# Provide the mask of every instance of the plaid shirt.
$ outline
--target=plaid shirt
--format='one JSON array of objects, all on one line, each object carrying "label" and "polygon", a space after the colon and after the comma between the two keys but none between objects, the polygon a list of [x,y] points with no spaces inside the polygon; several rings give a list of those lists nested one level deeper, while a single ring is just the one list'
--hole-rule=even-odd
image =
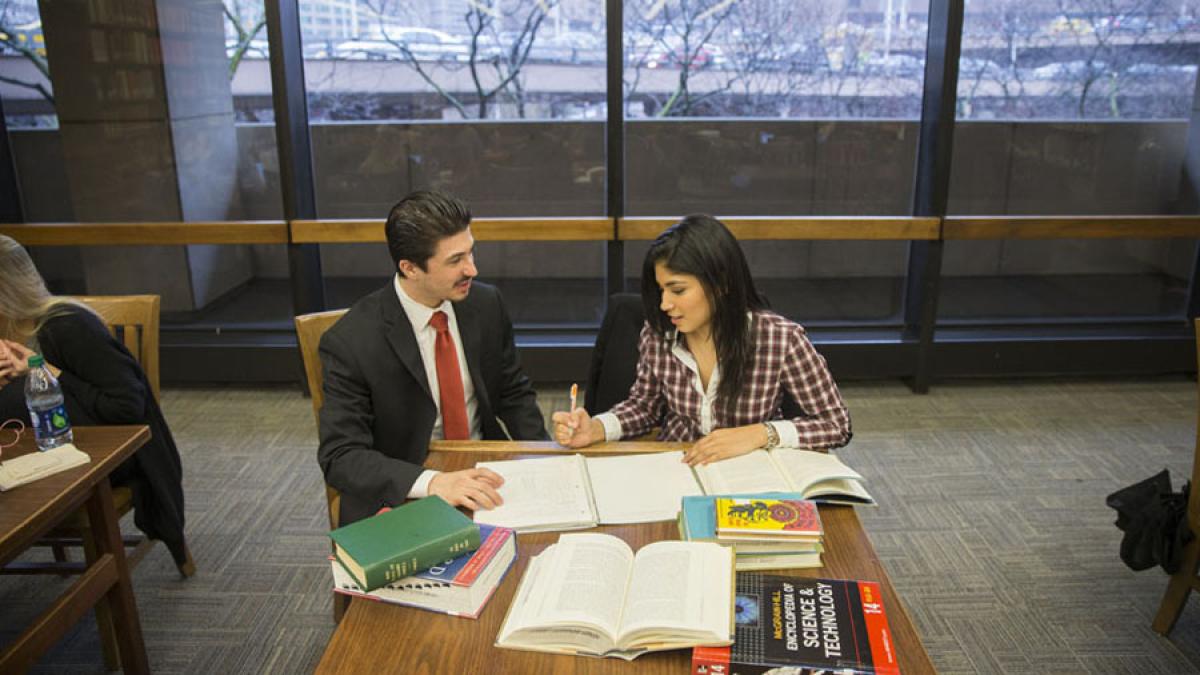
[{"label": "plaid shirt", "polygon": [[782,419],[783,392],[788,391],[805,414],[792,420],[772,422],[780,433],[781,447],[830,448],[848,444],[852,434],[848,412],[823,358],[814,348],[799,325],[771,312],[762,311],[752,314],[752,338],[755,348],[751,365],[745,373],[743,390],[729,419],[715,400],[719,379],[719,365],[714,368],[707,393],[702,386],[696,363],[675,331],[658,338],[647,323],[641,332],[636,380],[627,399],[598,417],[610,439],[641,436],[660,424],[659,441],[694,441],[716,428],[731,428]]}]

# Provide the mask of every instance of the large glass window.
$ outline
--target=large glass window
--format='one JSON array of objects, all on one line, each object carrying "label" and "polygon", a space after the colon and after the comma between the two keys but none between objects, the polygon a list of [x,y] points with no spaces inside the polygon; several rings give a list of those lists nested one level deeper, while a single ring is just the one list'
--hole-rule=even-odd
[{"label": "large glass window", "polygon": [[626,187],[629,215],[665,215],[698,211],[745,215],[908,214],[922,85],[926,28],[924,10],[910,14],[907,3],[888,3],[885,11],[855,3],[766,0],[735,2],[692,0],[638,0],[625,6],[624,78],[628,145]]},{"label": "large glass window", "polygon": [[[716,0],[638,0],[625,5],[624,70],[626,137],[626,210],[629,215],[680,215],[699,211],[720,215],[909,215],[923,77],[927,9],[903,3],[830,3],[811,0],[748,0],[733,3]],[[759,281],[777,309],[803,322],[897,321],[906,260],[904,243],[814,242],[742,242]],[[644,245],[628,247],[630,281],[639,274]]]},{"label": "large glass window", "polygon": [[[401,196],[415,189],[441,189],[463,198],[477,217],[593,217],[605,214],[605,22],[602,3],[586,0],[451,0],[426,4],[396,0],[300,3],[319,216],[323,218],[382,218]],[[537,307],[539,311],[513,318],[527,325],[572,324],[581,318],[570,306],[587,306],[586,323],[597,324],[591,309],[603,305],[602,244],[487,243],[480,246],[481,278],[504,288],[511,307]],[[323,250],[323,265],[331,298],[352,297],[366,274],[376,286],[380,277],[371,246],[336,246]],[[537,289],[555,286],[570,298],[548,304]]]},{"label": "large glass window", "polygon": [[47,50],[36,0],[0,0],[0,98],[4,99],[6,122],[10,129],[37,128],[53,128],[57,126],[53,89],[50,78]]},{"label": "large glass window", "polygon": [[[153,222],[222,221],[279,217],[278,170],[270,129],[251,148],[236,121],[232,80],[250,47],[265,51],[265,42],[238,42],[233,21],[249,12],[262,16],[262,2],[230,2],[231,6],[188,4],[163,8],[153,2],[93,3],[78,7],[24,0],[0,0],[0,80],[26,221],[35,222]],[[154,293],[161,295],[165,346],[171,343],[170,333],[198,328],[224,330],[273,320],[284,327],[291,313],[286,278],[282,280],[283,295],[258,295],[258,285],[265,279],[256,246],[179,245],[175,246],[36,247],[32,253],[53,291],[62,293],[113,294]],[[265,84],[269,109],[270,79]]]},{"label": "large glass window", "polygon": [[[967,5],[964,23],[949,215],[1146,215],[1194,212],[1183,167],[1189,113],[1196,85],[1195,43],[1200,36],[1200,2],[1077,0],[1035,4],[1010,0],[981,0]],[[951,319],[1175,316],[1183,315],[1194,241],[1049,240],[1027,241],[950,242],[946,244],[941,318]],[[1047,297],[1051,289],[1062,301]]]}]

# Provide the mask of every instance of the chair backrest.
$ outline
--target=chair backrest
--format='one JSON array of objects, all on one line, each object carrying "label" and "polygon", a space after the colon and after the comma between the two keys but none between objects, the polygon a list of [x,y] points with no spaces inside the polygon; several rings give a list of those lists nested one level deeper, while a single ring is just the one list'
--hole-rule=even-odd
[{"label": "chair backrest", "polygon": [[122,342],[138,362],[145,374],[156,401],[160,398],[159,358],[160,310],[160,295],[124,295],[120,296],[74,296],[74,298],[92,308],[101,318],[113,335]]},{"label": "chair backrest", "polygon": [[640,295],[631,293],[618,293],[610,296],[606,312],[599,330],[593,350],[585,392],[585,409],[592,415],[607,411],[614,405],[626,399],[635,380],[638,357],[638,340],[645,318]]},{"label": "chair backrest", "polygon": [[[347,310],[341,309],[307,314],[294,317],[297,335],[308,387],[312,400],[313,413],[318,426],[320,410],[323,404],[323,375],[318,350],[322,335],[344,315]],[[331,529],[337,528],[339,519],[340,501],[340,493],[327,484],[326,492],[329,520]]]}]

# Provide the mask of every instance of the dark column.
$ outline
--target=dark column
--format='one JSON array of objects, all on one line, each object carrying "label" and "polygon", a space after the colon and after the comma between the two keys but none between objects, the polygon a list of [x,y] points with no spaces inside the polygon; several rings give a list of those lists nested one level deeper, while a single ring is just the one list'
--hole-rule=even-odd
[{"label": "dark column", "polygon": [[7,127],[2,97],[0,100],[0,223],[21,223],[25,220],[15,166],[15,162],[8,136]]},{"label": "dark column", "polygon": [[[606,137],[606,215],[615,219],[624,216],[625,187],[624,152],[625,147],[624,120],[623,70],[624,66],[622,45],[623,33],[623,0],[607,0],[606,67],[607,94]],[[624,291],[624,242],[614,240],[607,243],[606,258],[606,287],[607,295]]]},{"label": "dark column", "polygon": [[[1181,178],[1181,197],[1179,207],[1179,213],[1192,214],[1200,213],[1200,78],[1197,77],[1190,114],[1184,156],[1183,170]],[[1188,319],[1193,319],[1200,315],[1200,281],[1197,277],[1200,272],[1200,243],[1196,248],[1189,286],[1188,302],[1186,310]]]},{"label": "dark column", "polygon": [[[281,175],[281,186],[285,219],[315,219],[317,215],[302,55],[299,13],[296,0],[266,0],[266,13],[270,54],[276,138]],[[289,244],[288,249],[294,312],[298,315],[326,309],[319,244]]]},{"label": "dark column", "polygon": [[[963,0],[930,0],[925,74],[913,200],[913,215],[920,217],[940,217],[945,215],[948,197],[955,115],[956,92],[964,7]],[[911,387],[915,393],[927,393],[932,375],[934,339],[943,247],[943,241],[910,242],[905,301],[905,338],[918,341],[918,356]]]}]

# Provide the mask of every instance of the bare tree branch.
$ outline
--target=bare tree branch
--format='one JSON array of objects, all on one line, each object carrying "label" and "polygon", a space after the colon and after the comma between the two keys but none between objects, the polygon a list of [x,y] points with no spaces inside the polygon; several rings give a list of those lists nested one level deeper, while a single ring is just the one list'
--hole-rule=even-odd
[{"label": "bare tree branch", "polygon": [[240,3],[234,1],[234,7],[232,11],[228,4],[222,6],[225,17],[234,28],[237,35],[237,42],[232,53],[229,58],[229,78],[233,78],[251,43],[265,26],[265,14],[248,28],[244,24],[241,15]]}]

